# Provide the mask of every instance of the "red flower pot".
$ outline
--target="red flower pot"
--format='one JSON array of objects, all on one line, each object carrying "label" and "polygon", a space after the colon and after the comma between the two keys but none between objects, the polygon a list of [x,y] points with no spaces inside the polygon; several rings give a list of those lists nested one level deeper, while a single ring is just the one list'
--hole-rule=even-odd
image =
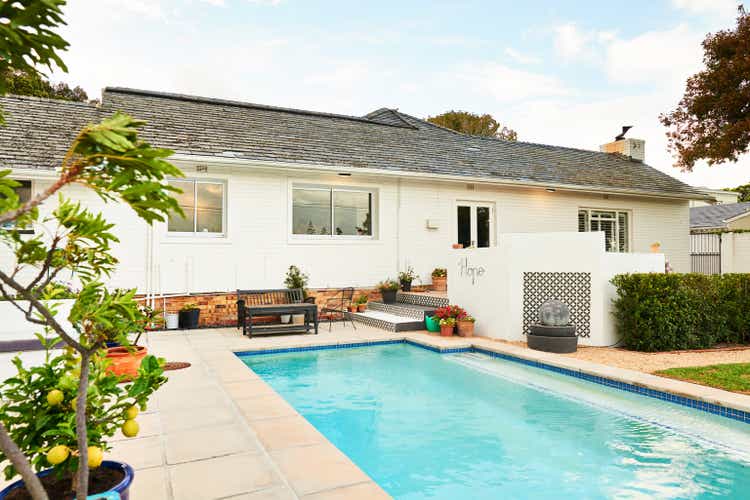
[{"label": "red flower pot", "polygon": [[136,377],[142,361],[147,354],[147,348],[142,346],[123,347],[108,347],[106,356],[111,362],[107,368],[108,372],[131,379]]},{"label": "red flower pot", "polygon": [[454,327],[453,325],[441,325],[440,328],[440,335],[445,337],[449,337],[453,335]]}]

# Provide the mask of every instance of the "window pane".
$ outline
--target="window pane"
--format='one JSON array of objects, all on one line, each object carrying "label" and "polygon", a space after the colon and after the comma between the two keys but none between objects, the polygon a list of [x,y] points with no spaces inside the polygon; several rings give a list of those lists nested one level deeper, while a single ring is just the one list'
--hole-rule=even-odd
[{"label": "window pane", "polygon": [[589,230],[588,221],[588,211],[584,210],[579,210],[578,215],[578,232],[586,232]]},{"label": "window pane", "polygon": [[458,231],[457,238],[457,243],[461,244],[465,248],[471,247],[471,207],[467,206],[457,206],[457,227]]},{"label": "window pane", "polygon": [[175,193],[174,196],[177,200],[185,215],[184,218],[177,214],[171,214],[169,218],[168,227],[168,231],[173,232],[194,232],[195,228],[194,223],[195,212],[194,191],[194,181],[174,181],[170,180],[169,184],[182,190],[182,193]]},{"label": "window pane", "polygon": [[477,231],[477,248],[486,248],[490,246],[490,207],[476,207]]},{"label": "window pane", "polygon": [[197,183],[197,232],[210,233],[223,233],[223,184],[219,183]]},{"label": "window pane", "polygon": [[334,226],[336,235],[347,235],[368,236],[372,235],[371,202],[371,193],[367,192],[333,191],[334,209]]},{"label": "window pane", "polygon": [[325,235],[330,234],[331,214],[331,190],[303,188],[293,188],[293,201],[292,230],[293,234],[312,234]]},{"label": "window pane", "polygon": [[618,237],[619,243],[618,250],[621,252],[629,252],[628,239],[629,232],[628,229],[628,214],[621,211],[618,215]]}]

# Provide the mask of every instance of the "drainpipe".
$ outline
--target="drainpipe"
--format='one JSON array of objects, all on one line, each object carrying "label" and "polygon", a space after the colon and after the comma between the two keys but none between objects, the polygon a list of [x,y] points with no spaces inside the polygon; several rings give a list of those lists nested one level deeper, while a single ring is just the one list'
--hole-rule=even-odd
[{"label": "drainpipe", "polygon": [[396,215],[396,266],[395,271],[397,274],[400,265],[401,245],[400,221],[401,203],[401,178],[397,178]]}]

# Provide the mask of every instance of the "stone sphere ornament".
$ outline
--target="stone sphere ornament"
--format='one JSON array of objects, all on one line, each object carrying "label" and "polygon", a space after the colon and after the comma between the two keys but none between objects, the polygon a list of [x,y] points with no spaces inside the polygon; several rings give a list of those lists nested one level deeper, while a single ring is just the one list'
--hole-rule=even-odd
[{"label": "stone sphere ornament", "polygon": [[570,324],[570,310],[567,304],[558,300],[552,299],[543,303],[539,309],[539,320],[542,325],[551,326],[566,326]]}]

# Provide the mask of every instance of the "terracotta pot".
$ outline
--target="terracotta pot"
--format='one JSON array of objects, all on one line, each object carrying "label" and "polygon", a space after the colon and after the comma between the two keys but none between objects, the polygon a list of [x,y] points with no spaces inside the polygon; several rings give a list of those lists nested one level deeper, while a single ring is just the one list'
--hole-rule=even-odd
[{"label": "terracotta pot", "polygon": [[466,337],[472,337],[474,334],[474,330],[475,322],[471,321],[463,321],[459,320],[457,323],[457,328],[459,336]]},{"label": "terracotta pot", "polygon": [[365,312],[367,308],[367,304],[359,304],[357,308],[358,312]]},{"label": "terracotta pot", "polygon": [[348,311],[352,313],[354,313],[358,311],[358,305],[349,305],[348,307]]},{"label": "terracotta pot", "polygon": [[453,249],[461,249],[463,248],[463,244],[458,243],[454,243],[452,246]]},{"label": "terracotta pot", "polygon": [[432,277],[432,280],[433,290],[442,292],[447,291],[447,277]]},{"label": "terracotta pot", "polygon": [[142,346],[124,347],[108,347],[106,356],[111,362],[107,368],[107,371],[116,375],[126,377],[131,380],[136,377],[143,358],[147,355],[147,348]]},{"label": "terracotta pot", "polygon": [[440,335],[445,337],[449,337],[453,335],[454,327],[455,326],[441,325],[440,328]]}]

